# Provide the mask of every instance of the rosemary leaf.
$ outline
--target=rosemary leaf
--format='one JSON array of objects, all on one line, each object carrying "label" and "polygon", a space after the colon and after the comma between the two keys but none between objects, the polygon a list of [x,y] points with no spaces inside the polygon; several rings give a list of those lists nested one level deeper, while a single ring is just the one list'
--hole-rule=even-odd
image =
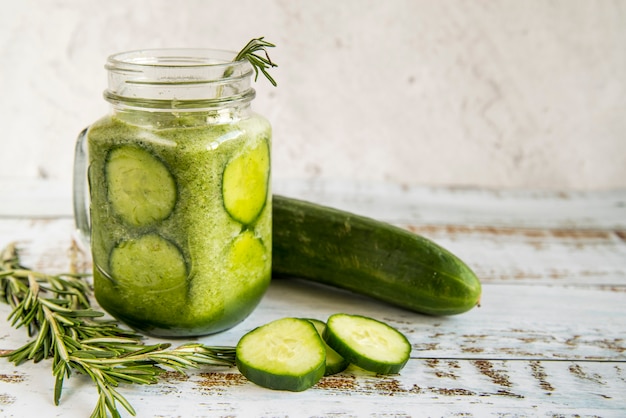
[{"label": "rosemary leaf", "polygon": [[[276,82],[267,71],[268,68],[277,66],[270,58],[266,48],[276,47],[275,45],[264,40],[264,36],[259,38],[254,38],[246,44],[233,60],[233,62],[239,61],[245,59],[251,64],[255,72],[255,81],[257,81],[259,73],[260,72],[268,79],[273,86],[277,86]],[[231,76],[234,70],[233,67],[228,67],[224,74],[225,77]],[[264,55],[258,55],[257,52],[262,52]]]}]

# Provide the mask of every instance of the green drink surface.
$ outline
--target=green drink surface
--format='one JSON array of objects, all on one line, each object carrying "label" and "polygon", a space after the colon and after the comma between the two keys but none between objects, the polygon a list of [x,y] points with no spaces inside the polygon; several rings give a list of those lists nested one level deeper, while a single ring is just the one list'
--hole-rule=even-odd
[{"label": "green drink surface", "polygon": [[269,284],[271,273],[271,194],[269,189],[271,132],[269,124],[261,117],[254,116],[233,122],[210,124],[196,124],[174,118],[158,128],[135,125],[113,117],[106,117],[93,124],[88,130],[91,231],[95,294],[100,305],[112,315],[137,329],[154,335],[169,336],[202,335],[222,331],[243,320],[257,305]]}]

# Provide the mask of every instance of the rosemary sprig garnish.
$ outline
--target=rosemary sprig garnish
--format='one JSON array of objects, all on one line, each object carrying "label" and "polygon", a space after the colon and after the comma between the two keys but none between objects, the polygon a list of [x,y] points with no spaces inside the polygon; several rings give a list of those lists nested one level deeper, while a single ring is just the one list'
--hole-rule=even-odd
[{"label": "rosemary sprig garnish", "polygon": [[96,386],[99,396],[91,418],[120,417],[118,403],[134,416],[136,411],[116,388],[123,383],[146,384],[156,383],[160,374],[165,371],[164,367],[181,372],[187,369],[208,365],[234,366],[235,349],[231,347],[210,347],[197,343],[185,344],[172,349],[168,343],[145,345],[140,334],[121,328],[116,321],[103,319],[104,314],[91,308],[89,298],[92,291],[82,275],[77,273],[51,275],[31,270],[21,265],[15,244],[10,244],[0,254],[0,300],[10,305],[12,309],[8,319],[15,328],[25,327],[34,339],[4,356],[17,365],[27,361],[39,362],[45,359],[52,359],[52,369],[55,379],[54,402],[59,403],[65,378],[69,378],[73,371],[89,376]]},{"label": "rosemary sprig garnish", "polygon": [[[246,44],[233,60],[234,62],[246,59],[252,66],[255,72],[255,76],[254,80],[257,81],[259,73],[260,72],[268,79],[273,86],[277,86],[276,82],[266,70],[269,68],[278,66],[273,62],[272,62],[266,49],[267,48],[275,47],[275,45],[264,40],[264,36],[259,38],[254,38]],[[224,74],[224,78],[230,76],[234,70],[233,67],[228,67]],[[262,55],[258,55],[257,52],[262,52]]]}]

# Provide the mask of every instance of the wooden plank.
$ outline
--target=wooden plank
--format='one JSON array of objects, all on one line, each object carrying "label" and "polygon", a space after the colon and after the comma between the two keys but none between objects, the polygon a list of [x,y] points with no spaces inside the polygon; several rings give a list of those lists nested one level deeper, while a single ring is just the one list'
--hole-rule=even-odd
[{"label": "wooden plank", "polygon": [[[623,364],[576,362],[463,360],[448,361],[423,359],[411,361],[400,375],[382,377],[354,369],[323,379],[312,389],[298,393],[272,391],[258,387],[247,381],[234,369],[207,370],[186,375],[169,372],[159,384],[148,386],[125,386],[120,389],[136,409],[138,416],[160,418],[224,416],[238,417],[267,416],[409,417],[414,416],[586,416],[619,417],[626,411],[625,390],[626,369]],[[40,374],[35,368],[40,366],[30,364],[2,372],[0,376],[0,412],[7,417],[37,416],[42,418],[60,416],[69,418],[88,416],[95,402],[95,393],[84,377],[75,375],[69,380],[60,405],[55,407],[52,402],[53,376]]]},{"label": "wooden plank", "polygon": [[468,264],[484,282],[490,282],[541,284],[572,284],[602,286],[626,286],[626,230],[572,229],[497,227],[478,226],[405,224],[400,226],[429,238],[452,251]]},{"label": "wooden plank", "polygon": [[72,199],[72,183],[55,180],[35,180],[23,178],[0,178],[0,193],[3,197],[3,202],[0,206],[0,218],[6,217],[11,218],[15,217],[40,218],[54,218],[72,216],[73,212]]},{"label": "wooden plank", "polygon": [[233,344],[241,334],[272,319],[296,315],[324,320],[330,315],[339,311],[372,316],[388,322],[406,334],[413,346],[413,358],[465,359],[600,360],[626,361],[626,341],[623,334],[626,329],[626,292],[572,287],[536,286],[484,285],[482,306],[460,315],[445,317],[434,317],[417,314],[350,293],[300,280],[282,279],[274,281],[255,315],[233,330],[208,338],[216,344]]},{"label": "wooden plank", "polygon": [[[60,272],[67,271],[69,267],[69,260],[67,254],[73,240],[79,242],[72,218],[0,218],[0,246],[3,248],[11,242],[17,243],[23,263],[32,268],[49,272]],[[85,261],[90,269],[90,256],[87,249],[84,249]]]},{"label": "wooden plank", "polygon": [[511,226],[516,228],[581,229],[626,229],[626,189],[588,192],[575,191],[495,190],[468,188],[441,188],[384,183],[312,180],[308,181],[280,179],[273,182],[274,192],[331,206],[395,223],[404,224],[408,223],[434,225],[462,225]]},{"label": "wooden plank", "polygon": [[[272,185],[273,192],[324,204],[393,223],[425,225],[483,225],[495,227],[510,226],[521,228],[626,230],[626,190],[614,190],[587,192],[563,191],[493,190],[465,188],[438,188],[381,182],[377,183],[333,180],[295,180],[275,178]],[[2,178],[0,182],[0,192],[3,197],[3,203],[0,207],[0,217],[71,217],[73,212],[71,184],[59,181],[13,180]]]},{"label": "wooden plank", "polygon": [[[413,358],[472,359],[578,360],[626,361],[626,341],[623,336],[626,325],[626,292],[572,287],[535,286],[485,285],[482,306],[460,315],[445,317],[433,317],[414,313],[347,292],[295,279],[281,279],[274,281],[254,315],[232,330],[199,339],[211,345],[234,345],[244,333],[269,321],[286,316],[310,317],[325,320],[329,315],[341,311],[371,316],[386,321],[406,334],[413,346]],[[8,350],[24,343],[25,337],[21,331],[11,330],[6,323],[0,323],[0,350]],[[7,317],[9,312],[7,305],[0,305],[0,317]]]},{"label": "wooden plank", "polygon": [[[401,375],[383,377],[352,369],[335,376],[324,378],[314,388],[299,394],[272,391],[258,387],[248,382],[235,370],[209,370],[188,374],[168,373],[157,386],[121,387],[122,392],[136,408],[139,416],[172,417],[218,416],[224,414],[231,416],[302,416],[302,410],[307,411],[307,416],[407,416],[437,415],[476,414],[483,416],[489,412],[508,415],[547,414],[598,414],[602,416],[619,416],[624,413],[624,369],[621,364],[574,362],[462,360],[444,361],[436,360],[411,360]],[[53,379],[49,376],[39,376],[30,365],[3,375],[0,382],[0,410],[7,416],[37,416],[86,417],[95,401],[94,391],[84,388],[89,384],[83,376],[74,376],[69,381],[60,407],[53,406],[50,398]],[[23,385],[18,393],[13,388]]]}]

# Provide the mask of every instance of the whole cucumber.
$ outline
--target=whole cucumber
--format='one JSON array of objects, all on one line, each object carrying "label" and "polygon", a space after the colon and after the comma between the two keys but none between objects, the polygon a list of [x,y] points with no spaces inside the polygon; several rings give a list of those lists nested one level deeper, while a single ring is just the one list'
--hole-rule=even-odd
[{"label": "whole cucumber", "polygon": [[404,229],[380,221],[308,202],[277,195],[273,195],[273,240],[272,271],[275,276],[286,276],[307,279],[366,295],[415,312],[433,315],[450,315],[463,313],[478,305],[481,294],[481,283],[472,270],[455,255],[428,239]]}]

